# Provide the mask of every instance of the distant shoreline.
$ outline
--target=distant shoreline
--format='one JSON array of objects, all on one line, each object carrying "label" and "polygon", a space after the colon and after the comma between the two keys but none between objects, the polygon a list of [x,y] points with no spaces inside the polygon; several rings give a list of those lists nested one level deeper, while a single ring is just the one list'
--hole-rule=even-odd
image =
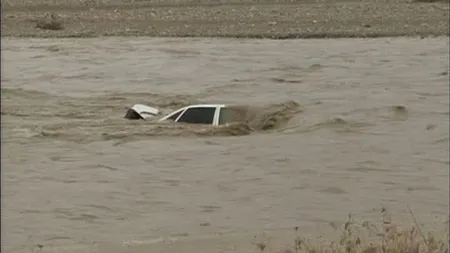
[{"label": "distant shoreline", "polygon": [[243,35],[203,36],[191,36],[187,35],[167,36],[158,36],[142,34],[143,35],[100,35],[78,34],[74,34],[70,35],[62,35],[58,36],[52,35],[39,35],[35,36],[31,35],[3,35],[2,38],[40,38],[44,39],[55,38],[61,39],[82,38],[90,39],[88,38],[115,37],[126,37],[133,38],[131,37],[142,38],[168,38],[181,39],[185,38],[192,39],[198,38],[209,39],[252,39],[259,40],[257,39],[272,40],[291,40],[314,39],[363,39],[386,38],[418,38],[422,39],[427,38],[445,38],[450,37],[448,34],[430,34],[426,35],[422,34],[414,35],[396,34],[392,35],[384,34],[375,34],[347,36],[344,34],[329,34],[325,35],[321,34],[307,34],[285,35],[269,35],[271,36],[258,35],[251,36]]},{"label": "distant shoreline", "polygon": [[175,37],[276,39],[363,38],[390,37],[426,37],[449,36],[449,15],[448,2],[425,3],[406,0],[392,0],[388,2],[378,0],[370,1],[309,1],[287,0],[272,4],[265,1],[245,0],[238,2],[231,0],[218,4],[211,0],[203,1],[199,4],[189,0],[178,0],[176,4],[169,0],[163,2],[154,0],[116,3],[111,0],[105,0],[100,3],[93,1],[68,2],[60,1],[53,3],[49,0],[40,0],[29,3],[18,0],[2,2],[2,37],[61,38],[117,36],[126,37]]}]

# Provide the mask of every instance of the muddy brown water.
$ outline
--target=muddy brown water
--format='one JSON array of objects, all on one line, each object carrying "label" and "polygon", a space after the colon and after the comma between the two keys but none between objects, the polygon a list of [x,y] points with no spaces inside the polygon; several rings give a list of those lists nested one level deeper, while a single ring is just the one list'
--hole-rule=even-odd
[{"label": "muddy brown water", "polygon": [[[139,240],[168,236],[198,236],[219,233],[256,232],[298,226],[313,234],[318,225],[344,221],[349,212],[376,221],[376,210],[383,206],[402,216],[409,204],[422,222],[431,224],[441,217],[448,218],[449,136],[448,38],[419,39],[405,38],[271,41],[265,40],[112,38],[85,39],[2,39],[2,241],[3,250],[29,249],[37,245],[79,245],[100,242]],[[166,112],[191,103],[211,103],[216,102],[258,108],[258,121],[217,128],[123,120],[127,106],[140,103],[156,106]]]}]

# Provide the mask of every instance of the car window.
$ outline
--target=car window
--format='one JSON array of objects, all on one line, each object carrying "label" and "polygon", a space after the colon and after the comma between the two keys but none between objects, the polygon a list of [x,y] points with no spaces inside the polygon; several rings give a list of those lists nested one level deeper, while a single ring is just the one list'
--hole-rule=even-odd
[{"label": "car window", "polygon": [[184,110],[182,110],[177,113],[166,119],[170,120],[175,121],[177,118]]},{"label": "car window", "polygon": [[201,107],[197,108],[190,108],[186,110],[186,111],[181,117],[178,121],[179,122],[189,123],[200,124],[212,124],[213,122],[215,112],[216,108],[214,107]]},{"label": "car window", "polygon": [[235,107],[225,107],[220,110],[219,123],[219,125],[221,125],[234,122],[243,122],[245,119],[245,111],[243,108]]}]

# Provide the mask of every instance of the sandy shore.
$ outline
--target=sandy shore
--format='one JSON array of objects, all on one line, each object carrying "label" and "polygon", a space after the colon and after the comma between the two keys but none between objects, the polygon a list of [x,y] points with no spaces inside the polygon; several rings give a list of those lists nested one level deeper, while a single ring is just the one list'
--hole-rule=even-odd
[{"label": "sandy shore", "polygon": [[146,1],[134,0],[63,0],[59,1],[47,0],[8,0],[2,2],[3,13],[2,18],[2,36],[39,37],[75,37],[120,36],[233,37],[264,38],[301,38],[356,37],[409,36],[449,36],[448,17],[448,2],[417,2],[417,0],[383,0],[341,1],[281,0],[277,1],[269,0],[150,0]]}]

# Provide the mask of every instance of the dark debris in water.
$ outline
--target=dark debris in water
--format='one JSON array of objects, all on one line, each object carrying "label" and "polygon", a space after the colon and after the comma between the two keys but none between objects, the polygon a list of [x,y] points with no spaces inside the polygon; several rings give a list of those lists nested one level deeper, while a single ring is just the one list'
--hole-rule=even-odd
[{"label": "dark debris in water", "polygon": [[276,83],[300,83],[303,81],[299,80],[290,80],[283,78],[278,77],[274,78],[271,78],[271,82],[272,81]]},{"label": "dark debris in water", "polygon": [[402,113],[407,112],[406,106],[400,105],[394,105],[396,106],[392,106],[392,110],[395,112],[397,112]]}]

